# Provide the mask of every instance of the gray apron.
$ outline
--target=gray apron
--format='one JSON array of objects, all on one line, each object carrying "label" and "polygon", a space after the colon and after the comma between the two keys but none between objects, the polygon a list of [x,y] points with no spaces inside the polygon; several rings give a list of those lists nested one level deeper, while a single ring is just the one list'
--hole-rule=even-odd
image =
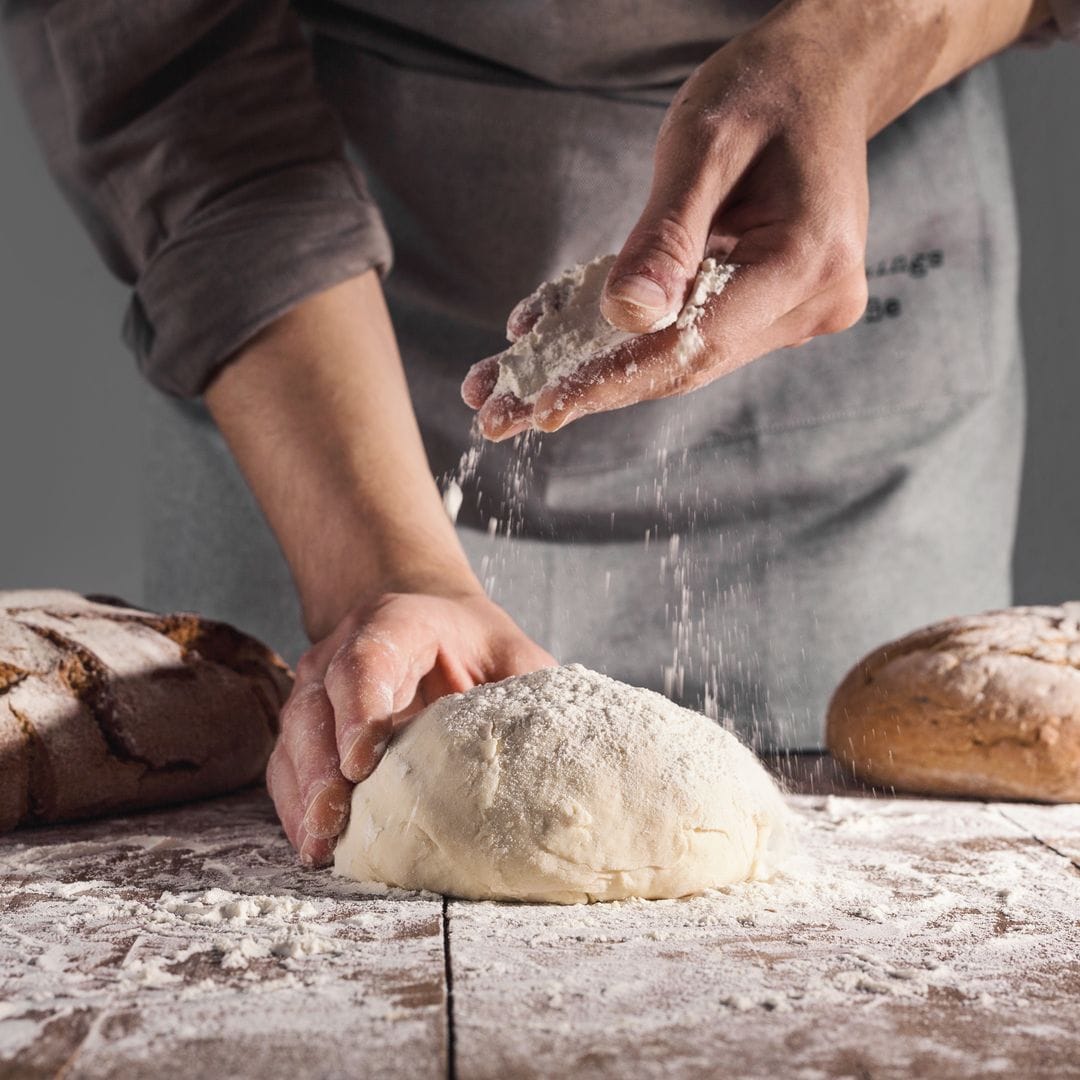
[{"label": "gray apron", "polygon": [[[872,300],[862,323],[841,335],[773,354],[695,394],[587,419],[555,435],[484,448],[477,475],[467,482],[458,531],[473,564],[495,598],[554,655],[669,694],[724,719],[762,748],[818,748],[828,695],[850,664],[875,644],[945,615],[1007,604],[1019,476],[1024,399],[1016,307],[1017,255],[1010,180],[994,72],[986,65],[921,102],[870,144],[871,214],[867,267]],[[561,89],[532,80],[492,79],[414,65],[337,37],[315,37],[323,90],[337,108],[394,239],[396,262],[385,286],[432,468],[451,475],[469,444],[471,415],[458,396],[468,365],[502,347],[505,315],[516,300],[563,267],[620,248],[648,190],[654,138],[671,91]],[[290,578],[273,539],[203,407],[149,393],[146,516],[147,601],[158,608],[193,607],[240,624],[295,657],[304,645]]]}]

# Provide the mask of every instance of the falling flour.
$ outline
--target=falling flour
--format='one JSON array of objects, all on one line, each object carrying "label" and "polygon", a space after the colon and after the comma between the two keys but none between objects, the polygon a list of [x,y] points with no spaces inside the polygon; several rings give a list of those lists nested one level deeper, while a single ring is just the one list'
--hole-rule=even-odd
[{"label": "falling flour", "polygon": [[[571,376],[592,358],[611,352],[638,336],[615,328],[600,311],[600,301],[615,255],[606,255],[567,270],[553,280],[544,283],[516,306],[508,321],[509,328],[532,322],[531,328],[514,338],[515,330],[507,331],[513,342],[499,357],[499,372],[493,395],[510,395],[533,405],[544,390]],[[708,257],[701,264],[683,308],[652,326],[652,333],[674,325],[680,332],[674,355],[681,366],[689,363],[705,345],[697,325],[708,299],[721,293],[733,274],[735,267]]]}]

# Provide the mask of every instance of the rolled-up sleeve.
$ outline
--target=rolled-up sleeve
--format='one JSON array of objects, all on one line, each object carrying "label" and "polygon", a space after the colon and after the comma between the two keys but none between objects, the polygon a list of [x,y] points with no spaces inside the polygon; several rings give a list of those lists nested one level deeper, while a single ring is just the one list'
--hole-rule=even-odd
[{"label": "rolled-up sleeve", "polygon": [[1046,44],[1063,39],[1080,45],[1080,0],[1047,0],[1050,11],[1050,17],[1047,22],[1025,38],[1025,44]]},{"label": "rolled-up sleeve", "polygon": [[1048,0],[1053,14],[1054,28],[1059,35],[1080,44],[1080,0]]},{"label": "rolled-up sleeve", "polygon": [[5,7],[6,44],[50,167],[114,273],[134,288],[124,332],[143,373],[161,389],[179,396],[199,395],[223,363],[257,331],[305,297],[374,267],[384,273],[392,260],[389,238],[361,177],[345,156],[339,123],[318,93],[308,46],[292,9],[282,0],[16,0]]}]

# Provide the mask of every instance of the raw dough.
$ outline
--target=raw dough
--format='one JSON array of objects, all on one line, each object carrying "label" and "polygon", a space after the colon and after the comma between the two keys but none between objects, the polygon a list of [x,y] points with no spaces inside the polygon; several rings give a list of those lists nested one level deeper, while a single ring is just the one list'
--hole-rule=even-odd
[{"label": "raw dough", "polygon": [[650,691],[631,687],[576,665],[539,671],[443,698],[418,716],[393,742],[373,775],[355,788],[350,823],[335,853],[335,871],[353,878],[471,898],[574,903],[632,897],[663,898],[684,896],[745,879],[770,877],[784,846],[786,811],[778,789],[750,750],[717,724]]}]

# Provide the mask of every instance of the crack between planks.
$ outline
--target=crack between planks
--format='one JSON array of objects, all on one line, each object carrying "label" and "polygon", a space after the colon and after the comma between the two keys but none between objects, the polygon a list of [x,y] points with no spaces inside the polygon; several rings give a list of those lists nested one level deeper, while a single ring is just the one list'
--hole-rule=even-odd
[{"label": "crack between planks", "polygon": [[448,1080],[456,1080],[457,1075],[456,1054],[456,1038],[454,1008],[454,995],[450,936],[449,898],[444,896],[442,900],[442,926],[446,1022],[446,1073]]},{"label": "crack between planks", "polygon": [[108,1012],[108,1007],[103,1007],[93,1017],[85,1032],[71,1051],[67,1058],[62,1061],[52,1075],[51,1080],[65,1080],[72,1075],[72,1070],[75,1062],[90,1038],[99,1028]]},{"label": "crack between planks", "polygon": [[1029,826],[1013,817],[999,804],[985,804],[992,806],[997,813],[1006,820],[1023,831],[1025,835],[1033,839],[1042,846],[1065,860],[1070,866],[1074,872],[1080,873],[1080,866],[1075,857],[1059,849],[1032,830]]}]

